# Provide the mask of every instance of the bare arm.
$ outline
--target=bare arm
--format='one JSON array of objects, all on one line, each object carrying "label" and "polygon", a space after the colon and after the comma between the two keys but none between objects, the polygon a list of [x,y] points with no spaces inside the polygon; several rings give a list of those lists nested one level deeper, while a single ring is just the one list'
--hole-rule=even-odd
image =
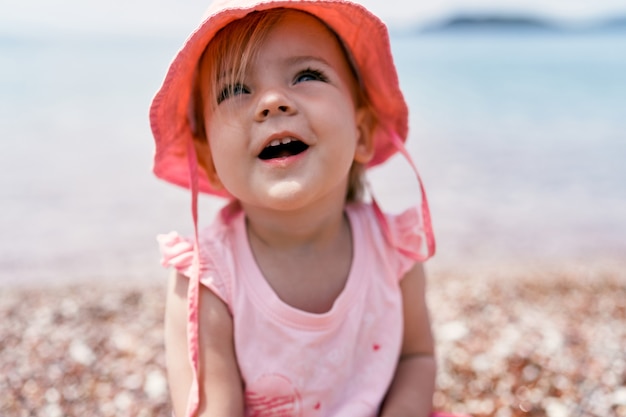
[{"label": "bare arm", "polygon": [[405,276],[401,282],[403,301],[404,325],[404,334],[401,357],[391,386],[382,408],[381,417],[426,417],[432,412],[432,398],[435,386],[436,364],[434,353],[434,344],[425,297],[425,273],[422,264],[416,264]]},{"label": "bare arm", "polygon": [[[206,287],[200,286],[200,332],[199,336],[200,354],[200,403],[198,417],[225,416],[234,417],[243,416],[243,387],[236,360],[233,339],[233,322],[226,305]],[[192,371],[189,359],[186,328],[187,324],[187,296],[188,278],[174,272],[169,280],[168,286],[165,319],[165,338],[168,379],[174,412],[177,417],[185,417],[186,408],[192,379]]]}]

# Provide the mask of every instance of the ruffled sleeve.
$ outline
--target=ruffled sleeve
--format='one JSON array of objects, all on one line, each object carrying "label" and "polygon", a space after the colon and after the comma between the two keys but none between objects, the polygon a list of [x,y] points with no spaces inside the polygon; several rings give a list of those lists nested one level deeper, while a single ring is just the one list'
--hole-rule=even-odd
[{"label": "ruffled sleeve", "polygon": [[[156,236],[159,245],[162,257],[161,260],[161,265],[166,268],[173,267],[181,274],[189,277],[193,258],[193,240],[185,238],[174,232],[169,233]],[[202,263],[201,265],[201,272],[202,270]]]},{"label": "ruffled sleeve", "polygon": [[384,235],[391,249],[395,254],[390,254],[390,259],[394,270],[398,277],[402,278],[407,271],[414,266],[415,262],[423,262],[432,256],[431,250],[429,249],[427,233],[423,225],[422,215],[418,207],[412,207],[399,214],[378,214],[379,218]]},{"label": "ruffled sleeve", "polygon": [[[158,235],[157,240],[162,255],[161,262],[163,267],[176,269],[180,274],[189,278],[191,274],[192,265],[194,253],[194,244],[192,239],[184,237],[175,232],[169,232],[171,233]],[[200,283],[208,288],[230,307],[230,301],[229,286],[226,280],[229,275],[220,262],[215,262],[210,250],[201,244],[199,268],[200,272]]]}]

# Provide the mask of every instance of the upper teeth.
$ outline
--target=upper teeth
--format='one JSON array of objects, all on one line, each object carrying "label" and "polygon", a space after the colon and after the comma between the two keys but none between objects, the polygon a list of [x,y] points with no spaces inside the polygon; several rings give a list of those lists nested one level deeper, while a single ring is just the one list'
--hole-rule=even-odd
[{"label": "upper teeth", "polygon": [[272,147],[282,145],[280,144],[284,145],[289,143],[293,141],[292,140],[291,138],[285,138],[281,139],[276,139],[272,140],[268,146]]}]

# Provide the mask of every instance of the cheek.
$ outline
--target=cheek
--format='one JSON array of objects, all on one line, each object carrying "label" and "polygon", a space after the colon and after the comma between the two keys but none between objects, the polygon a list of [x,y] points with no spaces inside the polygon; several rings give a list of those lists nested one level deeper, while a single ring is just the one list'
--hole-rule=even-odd
[{"label": "cheek", "polygon": [[227,169],[229,165],[227,161],[232,160],[233,156],[233,152],[228,145],[227,141],[220,140],[221,136],[212,136],[216,139],[210,141],[211,145],[211,152],[214,166],[217,173],[219,176],[226,169]]},{"label": "cheek", "polygon": [[237,129],[232,126],[220,124],[211,128],[209,132],[209,140],[215,171],[220,180],[227,189],[232,179],[237,179],[241,173],[241,163],[237,163],[245,157],[245,150],[244,145],[241,139],[242,135],[241,129]]},{"label": "cheek", "polygon": [[314,115],[315,120],[323,126],[325,125],[330,129],[335,130],[339,129],[343,132],[349,130],[355,130],[356,122],[356,109],[352,100],[344,94],[336,94],[336,95],[325,98],[314,104],[308,106],[309,114]]},{"label": "cheek", "polygon": [[322,121],[321,127],[328,136],[336,138],[335,146],[349,149],[357,143],[360,135],[357,123],[356,111],[351,107],[351,103],[347,103],[343,106],[326,106],[323,111],[320,111],[318,119]]},{"label": "cheek", "polygon": [[238,133],[235,124],[220,117],[214,117],[211,119],[207,119],[207,132],[212,153],[215,154],[221,154],[229,151]]}]

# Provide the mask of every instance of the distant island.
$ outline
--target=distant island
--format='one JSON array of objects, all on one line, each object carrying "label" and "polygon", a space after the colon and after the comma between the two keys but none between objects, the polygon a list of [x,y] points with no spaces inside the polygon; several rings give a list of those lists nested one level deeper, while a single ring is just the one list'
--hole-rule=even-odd
[{"label": "distant island", "polygon": [[453,29],[482,28],[519,28],[542,29],[547,29],[553,26],[551,22],[538,18],[518,16],[505,17],[503,16],[456,16],[448,19],[433,26],[432,29],[446,30]]},{"label": "distant island", "polygon": [[551,19],[539,16],[499,15],[469,15],[459,14],[434,22],[423,24],[409,31],[413,33],[432,33],[480,30],[550,31],[581,31],[613,29],[626,30],[626,16],[621,16],[604,19],[591,19],[587,21],[578,21],[574,22]]}]

